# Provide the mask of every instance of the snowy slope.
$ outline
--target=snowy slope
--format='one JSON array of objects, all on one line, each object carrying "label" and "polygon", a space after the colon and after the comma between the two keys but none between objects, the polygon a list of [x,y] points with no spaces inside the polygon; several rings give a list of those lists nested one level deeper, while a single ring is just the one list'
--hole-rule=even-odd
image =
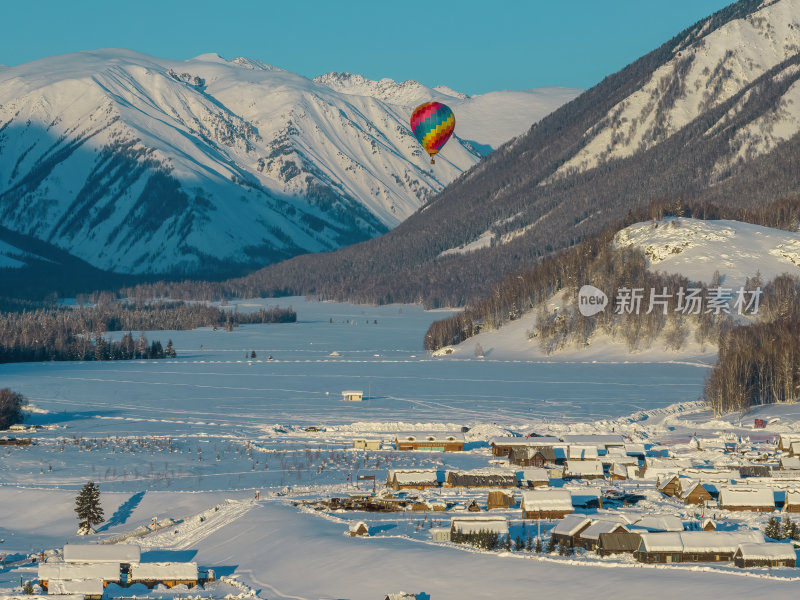
[{"label": "snowy slope", "polygon": [[[620,101],[600,120],[584,134],[583,148],[557,171],[556,176],[587,170],[610,160],[629,156],[652,147],[667,139],[699,115],[727,101],[766,72],[800,50],[800,0],[775,0],[762,3],[760,9],[711,31],[688,31],[688,40],[700,33],[700,40],[677,45],[672,58],[655,71],[644,85]],[[721,173],[739,157],[752,158],[773,149],[776,144],[800,131],[800,123],[795,105],[798,91],[796,84],[791,87],[782,100],[761,117],[737,133],[737,138],[731,145],[733,156],[717,167]],[[773,75],[776,80],[796,74],[797,66],[791,66]],[[726,126],[724,119],[709,126],[708,135]],[[746,94],[727,116],[735,115],[749,98]]]},{"label": "snowy slope", "polygon": [[649,260],[651,270],[685,275],[690,281],[710,283],[715,271],[719,271],[725,287],[738,287],[744,285],[746,279],[760,273],[764,284],[785,272],[800,277],[800,233],[784,231],[731,220],[706,221],[688,218],[668,218],[657,222],[638,223],[624,229],[615,236],[616,247],[636,247],[644,251]]},{"label": "snowy slope", "polygon": [[[108,49],[53,57],[1,70],[0,84],[0,217],[4,226],[58,246],[100,268],[124,272],[223,271],[235,264],[259,265],[305,252],[326,251],[383,233],[413,213],[425,199],[479,160],[481,152],[457,139],[451,140],[433,169],[406,125],[413,106],[394,94],[390,105],[376,88],[343,92],[256,60],[240,58],[229,61],[210,53],[183,62],[161,59],[126,50]],[[434,94],[461,99],[457,92],[431,90]],[[427,95],[428,88],[406,81],[410,86]],[[518,122],[518,134],[531,126],[531,122]],[[476,139],[479,145],[496,141]]]}]

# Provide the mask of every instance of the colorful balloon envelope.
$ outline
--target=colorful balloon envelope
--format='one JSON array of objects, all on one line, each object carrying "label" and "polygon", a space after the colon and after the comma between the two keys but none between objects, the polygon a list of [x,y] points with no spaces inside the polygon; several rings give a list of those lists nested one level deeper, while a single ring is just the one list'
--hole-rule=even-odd
[{"label": "colorful balloon envelope", "polygon": [[434,157],[441,149],[451,136],[455,127],[455,116],[449,107],[439,102],[434,101],[419,105],[413,112],[411,118],[411,129],[425,150],[431,157],[431,164],[435,164]]}]

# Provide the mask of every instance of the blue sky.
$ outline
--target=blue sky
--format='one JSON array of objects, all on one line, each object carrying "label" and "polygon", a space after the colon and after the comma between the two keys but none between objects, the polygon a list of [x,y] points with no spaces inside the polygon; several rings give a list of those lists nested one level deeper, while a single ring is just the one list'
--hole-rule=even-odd
[{"label": "blue sky", "polygon": [[435,2],[372,0],[282,1],[133,0],[15,1],[3,0],[0,12],[0,64],[13,65],[55,54],[107,47],[123,47],[162,57],[184,60],[209,51],[229,59],[245,55],[312,77],[330,71],[349,71],[373,78],[416,79],[430,85],[442,84],[470,94],[500,89],[522,89],[553,85],[588,88],[703,17],[731,3],[723,0],[534,0],[515,2],[498,0]]}]

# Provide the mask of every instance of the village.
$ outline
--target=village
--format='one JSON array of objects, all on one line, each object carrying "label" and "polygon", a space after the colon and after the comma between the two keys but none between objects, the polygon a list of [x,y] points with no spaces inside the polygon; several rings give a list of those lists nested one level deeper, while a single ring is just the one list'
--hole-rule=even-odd
[{"label": "village", "polygon": [[[687,563],[730,563],[740,568],[796,567],[796,548],[800,543],[795,517],[800,520],[800,434],[785,434],[754,441],[728,435],[716,438],[693,436],[686,442],[667,445],[637,442],[629,436],[614,434],[539,436],[534,433],[521,437],[496,437],[486,441],[487,466],[468,470],[390,469],[381,490],[375,484],[375,476],[359,476],[362,490],[322,500],[300,500],[296,504],[337,515],[347,514],[350,536],[380,535],[398,525],[387,527],[386,513],[411,513],[414,532],[420,537],[427,535],[434,542],[467,544],[487,550],[593,556],[652,564]],[[413,452],[464,452],[464,432],[412,432],[395,434],[388,445],[378,437],[353,439],[355,450],[377,450],[384,447]],[[356,517],[360,513],[382,513],[379,519]]]},{"label": "village", "polygon": [[[296,507],[308,520],[320,515],[341,524],[344,537],[359,539],[403,537],[417,542],[481,552],[583,562],[626,565],[642,564],[672,569],[682,564],[704,564],[745,571],[778,573],[795,569],[800,536],[800,433],[770,433],[763,422],[755,421],[750,433],[699,432],[660,440],[636,430],[554,434],[560,428],[552,423],[545,434],[534,431],[487,435],[500,429],[485,425],[454,430],[365,431],[323,426],[285,427],[271,443],[246,442],[235,454],[272,456],[280,446],[304,444],[306,457],[311,440],[337,448],[317,468],[318,485],[288,486],[279,491],[255,491],[250,503],[279,502]],[[215,566],[193,562],[142,560],[138,543],[157,548],[157,535],[180,527],[190,519],[168,519],[122,537],[43,550],[35,559],[36,577],[24,583],[30,591],[56,598],[113,598],[125,596],[129,587],[152,598],[189,591],[214,597]],[[36,428],[18,428],[2,436],[0,443],[23,453],[36,449],[44,440],[36,440]],[[178,442],[138,442],[165,450],[177,454]],[[192,518],[199,529],[214,513]],[[141,447],[117,441],[113,451]]]}]

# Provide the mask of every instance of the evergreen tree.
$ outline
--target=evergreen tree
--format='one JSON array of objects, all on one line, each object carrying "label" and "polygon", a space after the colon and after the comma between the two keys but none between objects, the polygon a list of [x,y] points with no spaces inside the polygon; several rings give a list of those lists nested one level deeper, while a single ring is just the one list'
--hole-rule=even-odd
[{"label": "evergreen tree", "polygon": [[514,550],[516,551],[520,551],[524,550],[525,546],[524,542],[520,536],[517,536],[515,540],[514,546]]},{"label": "evergreen tree", "polygon": [[547,549],[547,553],[553,553],[556,548],[556,543],[554,538],[551,534],[551,536],[548,541]]},{"label": "evergreen tree", "polygon": [[90,481],[80,491],[76,499],[76,511],[79,521],[78,535],[86,535],[93,532],[93,526],[104,522],[103,514],[103,510],[100,505],[100,496],[99,487]]},{"label": "evergreen tree", "polygon": [[503,548],[507,551],[510,551],[512,547],[512,541],[510,537],[510,532],[506,537],[503,544]]},{"label": "evergreen tree", "polygon": [[537,553],[542,553],[542,544],[541,540],[538,536],[535,543],[534,550]]},{"label": "evergreen tree", "polygon": [[256,352],[253,350],[251,353],[250,358],[252,359],[256,359]]},{"label": "evergreen tree", "polygon": [[168,358],[176,358],[177,354],[173,346],[173,342],[170,338],[167,345],[165,349],[165,356]]},{"label": "evergreen tree", "polygon": [[782,539],[781,526],[780,521],[774,516],[770,518],[765,527],[764,533],[766,537],[771,538],[777,540]]},{"label": "evergreen tree", "polygon": [[33,585],[31,581],[26,581],[23,587],[23,593],[26,595],[33,595],[35,591]]},{"label": "evergreen tree", "polygon": [[796,524],[791,520],[788,514],[785,513],[781,529],[782,539],[793,539],[793,534],[797,528]]}]

